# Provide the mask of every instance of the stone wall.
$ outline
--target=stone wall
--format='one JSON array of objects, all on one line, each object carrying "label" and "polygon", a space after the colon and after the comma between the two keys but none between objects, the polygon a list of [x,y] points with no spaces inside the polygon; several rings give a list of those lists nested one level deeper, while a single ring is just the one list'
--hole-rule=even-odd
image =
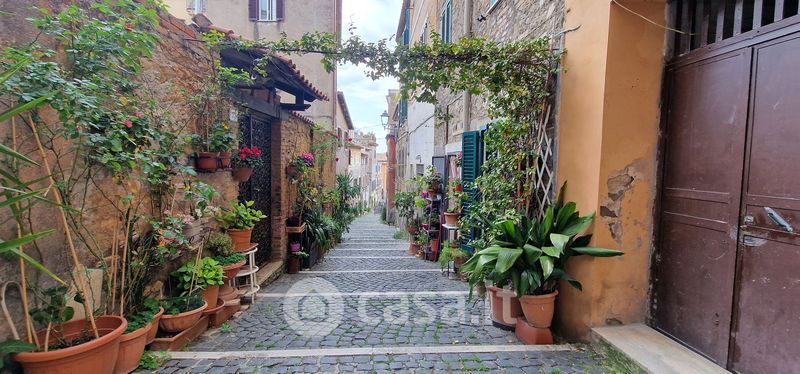
[{"label": "stone wall", "polygon": [[[559,46],[564,21],[565,9],[564,0],[498,0],[493,8],[489,10],[489,0],[474,1],[471,18],[473,35],[503,42],[546,36],[553,38],[553,46]],[[445,124],[440,125],[436,133],[437,150],[444,150],[444,144],[460,143],[463,131],[475,130],[491,121],[487,114],[487,108],[485,98],[473,95],[470,100],[470,124],[464,124],[464,108],[465,102],[463,92],[449,92],[444,90],[437,95],[441,105],[447,109],[452,118]],[[456,40],[464,35],[464,2],[453,1],[453,39]],[[482,21],[477,20],[482,17],[486,18]]]},{"label": "stone wall", "polygon": [[[195,41],[200,36],[193,29],[168,14],[162,14],[157,32],[161,38],[151,58],[143,62],[142,73],[138,79],[147,95],[156,99],[160,106],[158,111],[183,127],[182,133],[193,133],[197,130],[187,102],[188,97],[206,84],[211,68],[209,53],[201,44]],[[76,247],[85,266],[95,266],[98,257],[108,253],[111,246],[116,219],[112,203],[125,194],[133,193],[139,206],[139,214],[151,217],[153,205],[146,187],[131,177],[130,182],[119,184],[103,171],[96,170],[92,174],[91,182],[80,184],[71,198],[73,202],[84,201],[82,229],[77,232]],[[57,229],[55,233],[26,248],[26,252],[63,277],[73,268],[68,258],[67,245],[56,209],[40,203],[32,213],[33,230]],[[10,17],[0,17],[0,45],[8,46],[28,44],[38,33],[24,18],[36,16],[28,2],[0,2],[0,11],[11,13]],[[225,204],[238,196],[238,184],[233,182],[228,172],[200,174],[199,179],[210,184],[221,194],[218,204]],[[59,156],[48,154],[50,164],[69,170],[75,160],[70,157],[68,142],[56,142],[53,147]],[[29,130],[17,120],[17,137],[20,141],[20,149],[35,159],[39,159]],[[0,260],[0,281],[19,281],[19,269],[17,261]],[[46,287],[52,285],[53,281],[28,267],[28,282]],[[23,170],[23,179],[29,180],[43,176],[45,171],[37,167]],[[4,144],[12,145],[10,127],[4,123],[0,128],[0,141]],[[14,294],[7,301],[15,318],[23,316]],[[0,230],[0,237],[9,238],[15,235],[15,226],[8,222]],[[181,264],[176,261],[154,279],[165,278],[167,273]],[[3,322],[0,326],[0,342],[10,334]],[[55,123],[55,115],[45,109],[43,114],[50,123]],[[42,6],[64,4],[60,1],[41,1]],[[6,219],[7,209],[0,212],[0,218]],[[48,39],[39,39],[45,44],[53,44]],[[23,325],[18,321],[17,327],[21,334]],[[90,248],[101,253],[91,253]]]}]

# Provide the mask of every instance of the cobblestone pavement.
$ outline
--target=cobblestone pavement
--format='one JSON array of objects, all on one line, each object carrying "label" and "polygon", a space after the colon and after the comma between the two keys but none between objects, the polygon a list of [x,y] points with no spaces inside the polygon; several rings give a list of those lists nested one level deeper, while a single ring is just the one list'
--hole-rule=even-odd
[{"label": "cobblestone pavement", "polygon": [[329,253],[324,261],[309,271],[283,276],[261,291],[254,305],[240,316],[228,322],[229,328],[211,330],[191,344],[185,352],[173,352],[173,357],[157,372],[168,373],[195,372],[199,373],[402,372],[455,372],[604,373],[593,354],[578,346],[567,345],[539,347],[521,345],[513,333],[493,327],[488,317],[488,305],[478,298],[468,300],[466,283],[448,279],[437,264],[405,255],[406,242],[393,239],[394,228],[380,224],[376,215],[358,218],[341,244]]}]

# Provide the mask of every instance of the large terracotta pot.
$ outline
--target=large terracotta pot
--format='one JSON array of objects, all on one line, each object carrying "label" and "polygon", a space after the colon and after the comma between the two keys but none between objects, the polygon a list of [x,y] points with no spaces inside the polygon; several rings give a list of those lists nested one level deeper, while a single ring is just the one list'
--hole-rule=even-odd
[{"label": "large terracotta pot", "polygon": [[196,309],[175,315],[163,314],[159,322],[159,327],[166,332],[181,332],[191,327],[202,317],[202,313],[208,305],[204,300],[203,305]]},{"label": "large terracotta pot", "polygon": [[246,260],[241,261],[233,264],[227,265],[223,267],[224,280],[227,281],[235,278],[239,271],[245,264]]},{"label": "large terracotta pot", "polygon": [[288,270],[287,270],[289,274],[295,274],[299,272],[300,270],[300,265],[301,261],[299,257],[295,256],[291,256],[288,260]]},{"label": "large terracotta pot", "polygon": [[492,320],[496,323],[508,328],[513,328],[516,323],[516,318],[523,314],[519,299],[517,297],[514,291],[504,289],[493,286],[488,286],[487,290],[490,296],[490,302],[492,310]]},{"label": "large terracotta pot", "polygon": [[[14,354],[13,359],[21,364],[25,373],[33,374],[46,373],[65,374],[112,373],[117,360],[121,337],[127,326],[127,322],[124,318],[117,316],[99,316],[95,320],[100,337],[72,347],[44,352],[31,352]],[[58,332],[51,331],[50,341],[53,342],[55,337],[59,336],[68,341],[79,338],[87,331],[91,334],[91,325],[88,320],[84,319],[65,323],[62,330]],[[46,330],[39,330],[37,334],[40,342],[44,342]]]},{"label": "large terracotta pot", "polygon": [[159,322],[161,318],[164,313],[163,307],[160,307],[159,312],[155,315],[153,319],[150,323],[151,328],[147,331],[147,344],[151,343],[155,340],[158,330]]},{"label": "large terracotta pot", "polygon": [[202,297],[204,301],[209,307],[215,307],[218,298],[220,285],[211,285],[206,287],[206,288],[202,290]]},{"label": "large terracotta pot", "polygon": [[238,252],[243,252],[247,250],[251,245],[252,229],[245,230],[233,229],[227,229],[226,232],[231,237],[233,244],[234,250]]},{"label": "large terracotta pot", "polygon": [[241,183],[248,181],[251,177],[253,170],[251,167],[240,167],[232,170],[231,172],[232,178],[236,181]]},{"label": "large terracotta pot", "polygon": [[549,328],[552,322],[554,311],[555,299],[558,294],[558,290],[551,293],[543,295],[525,295],[520,299],[521,307],[526,319],[531,326],[539,328]]},{"label": "large terracotta pot", "polygon": [[121,336],[119,347],[119,352],[114,370],[114,374],[126,374],[135,370],[138,366],[145,349],[147,342],[148,332],[153,328],[152,324],[147,324],[146,326]]},{"label": "large terracotta pot", "polygon": [[452,226],[454,226],[458,224],[458,219],[460,215],[460,213],[453,213],[445,212],[444,214],[445,220],[445,224]]},{"label": "large terracotta pot", "polygon": [[230,152],[219,152],[219,165],[222,169],[226,169],[230,167],[231,163],[231,157],[232,153]]},{"label": "large terracotta pot", "polygon": [[218,154],[215,152],[198,152],[196,162],[198,171],[212,172],[217,170],[217,164]]},{"label": "large terracotta pot", "polygon": [[419,229],[419,227],[414,225],[407,225],[406,229],[410,235],[413,235],[417,233]]}]

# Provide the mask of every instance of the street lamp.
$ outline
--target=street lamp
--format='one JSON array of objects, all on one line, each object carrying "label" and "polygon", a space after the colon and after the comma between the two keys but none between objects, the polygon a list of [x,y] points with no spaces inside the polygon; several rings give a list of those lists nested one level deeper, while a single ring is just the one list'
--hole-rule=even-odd
[{"label": "street lamp", "polygon": [[381,123],[384,128],[388,125],[389,117],[389,115],[387,111],[383,111],[383,112],[380,117],[381,117]]}]

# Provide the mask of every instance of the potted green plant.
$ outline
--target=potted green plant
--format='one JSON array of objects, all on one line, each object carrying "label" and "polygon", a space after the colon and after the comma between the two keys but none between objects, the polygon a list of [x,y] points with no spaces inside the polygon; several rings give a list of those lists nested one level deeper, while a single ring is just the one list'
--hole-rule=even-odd
[{"label": "potted green plant", "polygon": [[555,205],[547,208],[544,216],[540,221],[532,220],[524,217],[517,222],[507,219],[500,220],[494,223],[491,228],[495,235],[489,246],[475,253],[462,267],[462,271],[470,273],[469,280],[471,287],[489,278],[496,287],[511,286],[520,299],[522,311],[530,325],[539,328],[548,328],[552,320],[559,281],[566,281],[572,286],[580,290],[581,286],[579,282],[567,274],[565,267],[570,258],[584,255],[600,257],[618,256],[624,254],[618,250],[588,247],[592,235],[579,236],[592,222],[594,215],[580,216],[573,201],[566,204],[560,198]]},{"label": "potted green plant", "polygon": [[179,288],[183,290],[183,294],[187,295],[199,290],[202,292],[202,298],[208,305],[212,307],[216,306],[219,290],[219,286],[223,284],[223,267],[215,260],[209,257],[205,257],[200,259],[188,262],[172,273],[172,276],[177,279]]},{"label": "potted green plant", "polygon": [[442,176],[433,166],[429,166],[426,170],[424,177],[425,182],[427,186],[428,193],[432,198],[441,191]]},{"label": "potted green plant", "polygon": [[[219,166],[219,162],[220,152],[227,152],[235,140],[235,139],[229,126],[221,123],[216,123],[209,126],[207,130],[204,134],[195,134],[190,137],[191,142],[196,151],[196,164],[198,171],[207,172],[213,172],[217,170]],[[228,151],[228,163],[230,162],[230,153]]]},{"label": "potted green plant", "polygon": [[193,221],[186,229],[184,233],[187,238],[191,238],[195,237],[201,233],[203,227],[213,215],[216,208],[212,205],[214,200],[220,194],[210,185],[198,180],[191,179],[184,182],[183,193],[184,191],[184,200],[189,204],[189,208]]},{"label": "potted green plant", "polygon": [[469,257],[469,254],[462,249],[458,246],[452,246],[453,241],[447,241],[443,247],[438,259],[438,262],[443,269],[447,266],[449,262],[454,261],[454,268],[460,268],[465,260]]},{"label": "potted green plant", "polygon": [[[66,304],[72,299],[63,285],[43,290],[39,297],[42,302],[42,307],[31,309],[30,314],[34,321],[45,328],[37,332],[39,349],[35,351],[15,353],[13,359],[21,364],[26,373],[68,372],[76,367],[88,372],[112,372],[119,350],[120,339],[127,327],[127,321],[119,316],[100,316],[95,318],[95,324],[99,337],[92,335],[92,327],[87,319],[72,320],[75,311]],[[83,301],[76,298],[77,303]]]},{"label": "potted green plant", "polygon": [[266,217],[260,210],[253,209],[254,201],[247,201],[243,203],[232,201],[229,209],[224,209],[222,213],[218,218],[219,222],[221,223],[232,240],[234,248],[238,253],[247,250],[251,245],[251,241],[252,231],[255,224]]},{"label": "potted green plant", "polygon": [[463,190],[461,179],[454,179],[449,182],[448,189],[448,208],[444,214],[445,218],[445,224],[452,226],[456,226],[458,223],[458,219],[461,213],[463,202],[467,195]]},{"label": "potted green plant", "polygon": [[226,169],[230,167],[232,162],[232,154],[231,150],[237,142],[237,140],[229,125],[225,123],[220,123],[212,126],[211,138],[210,141],[212,148],[218,151],[219,167],[222,169]]},{"label": "potted green plant", "polygon": [[177,333],[193,327],[199,321],[202,316],[202,312],[207,308],[208,304],[204,301],[200,292],[195,292],[184,296],[162,300],[161,304],[165,311],[159,322],[159,328],[166,332],[173,333]]},{"label": "potted green plant", "polygon": [[219,232],[213,232],[210,236],[205,245],[205,249],[216,255],[212,258],[217,261],[223,268],[223,277],[226,281],[234,278],[238,272],[246,263],[246,256],[233,250],[233,244],[230,236]]},{"label": "potted green plant", "polygon": [[287,272],[290,274],[295,274],[300,271],[302,259],[309,257],[309,254],[303,251],[297,251],[299,252],[294,252],[290,254],[288,261],[288,267]]},{"label": "potted green plant", "polygon": [[138,366],[145,349],[150,331],[157,328],[152,323],[156,315],[163,312],[158,302],[154,299],[146,299],[140,309],[134,313],[129,313],[124,316],[128,323],[126,330],[120,340],[119,351],[113,373],[126,374],[135,370]]},{"label": "potted green plant", "polygon": [[243,147],[238,150],[237,158],[233,159],[233,165],[232,176],[234,180],[241,183],[249,180],[252,174],[254,169],[263,165],[264,161],[262,157],[262,152],[258,147],[254,146],[252,147]]}]

